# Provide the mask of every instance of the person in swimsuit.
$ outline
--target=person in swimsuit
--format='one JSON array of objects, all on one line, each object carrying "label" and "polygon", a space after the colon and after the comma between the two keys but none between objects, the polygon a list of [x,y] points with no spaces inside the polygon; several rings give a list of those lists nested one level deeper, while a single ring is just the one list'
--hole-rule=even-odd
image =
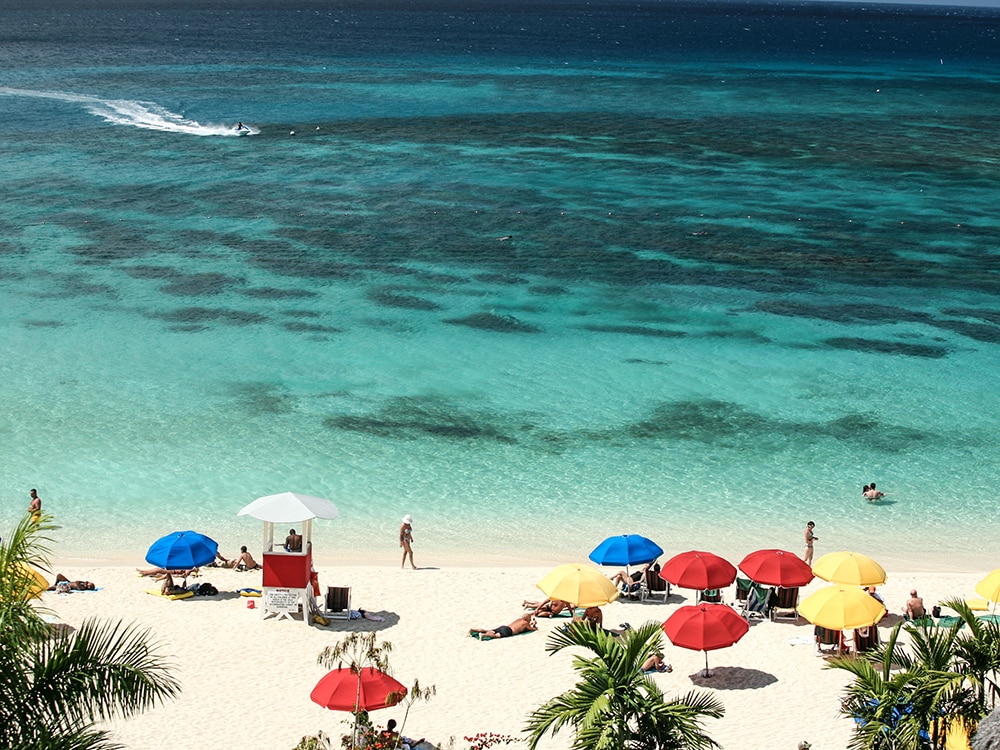
[{"label": "person in swimsuit", "polygon": [[571,605],[567,602],[560,600],[546,599],[545,601],[539,602],[524,600],[523,606],[532,609],[532,613],[537,617],[554,617],[565,611],[572,609]]},{"label": "person in swimsuit", "polygon": [[813,532],[815,525],[814,521],[809,521],[804,534],[805,542],[805,552],[803,559],[810,567],[812,564],[814,552],[814,540],[819,539]]},{"label": "person in swimsuit", "polygon": [[32,522],[37,523],[41,518],[42,502],[35,489],[30,489],[30,499],[27,511],[32,516]]},{"label": "person in swimsuit", "polygon": [[469,631],[470,636],[482,640],[505,638],[529,631],[537,630],[537,623],[535,617],[532,613],[527,613],[507,625],[501,625],[491,629],[484,629],[474,628]]},{"label": "person in swimsuit", "polygon": [[863,496],[870,502],[874,502],[885,496],[885,494],[876,488],[876,484],[873,482],[869,485],[865,485],[863,492]]},{"label": "person in swimsuit", "polygon": [[261,567],[254,559],[248,551],[245,545],[241,547],[241,554],[236,560],[235,569],[239,571],[244,571],[258,569]]},{"label": "person in swimsuit", "polygon": [[403,550],[401,568],[404,568],[408,556],[412,567],[415,571],[417,569],[413,559],[412,544],[413,540],[412,527],[413,520],[411,515],[407,514],[403,516],[399,534],[399,540],[400,546]]},{"label": "person in swimsuit", "polygon": [[660,652],[654,652],[641,666],[641,671],[646,673],[653,672],[673,672],[672,665],[666,663],[663,659],[663,654]]},{"label": "person in swimsuit", "polygon": [[285,542],[285,550],[289,552],[302,552],[302,535],[296,533],[295,529],[290,529],[290,530]]},{"label": "person in swimsuit", "polygon": [[[49,591],[93,591],[97,588],[93,582],[78,580],[72,581],[60,573],[56,575],[54,584],[47,589]],[[66,584],[61,587],[60,584]]]},{"label": "person in swimsuit", "polygon": [[917,589],[910,590],[910,597],[907,601],[904,608],[904,613],[905,619],[910,621],[922,619],[926,616],[926,612],[922,598],[918,596]]},{"label": "person in swimsuit", "polygon": [[629,575],[624,569],[609,578],[621,591],[631,593],[639,590],[648,570],[650,569],[652,563],[648,563]]}]

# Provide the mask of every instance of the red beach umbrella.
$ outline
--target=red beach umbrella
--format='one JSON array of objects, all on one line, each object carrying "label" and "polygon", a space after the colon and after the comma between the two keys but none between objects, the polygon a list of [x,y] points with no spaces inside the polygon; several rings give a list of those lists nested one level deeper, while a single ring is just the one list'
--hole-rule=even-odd
[{"label": "red beach umbrella", "polygon": [[362,710],[369,711],[390,707],[400,702],[407,692],[407,688],[390,676],[371,667],[366,667],[357,672],[345,667],[330,671],[316,685],[310,695],[312,701],[328,709],[356,713]]},{"label": "red beach umbrella", "polygon": [[702,603],[697,605],[680,607],[663,624],[663,628],[671,643],[677,646],[691,650],[705,651],[705,665],[704,676],[709,677],[711,673],[708,668],[708,651],[729,647],[739,641],[749,631],[749,623],[726,604]]},{"label": "red beach umbrella", "polygon": [[796,588],[804,586],[811,582],[814,575],[809,565],[793,553],[777,549],[762,549],[749,554],[739,563],[739,569],[756,583],[784,588]]},{"label": "red beach umbrella", "polygon": [[679,587],[699,590],[723,588],[732,584],[736,576],[736,568],[726,560],[710,552],[688,551],[674,556],[664,564],[660,572],[660,577]]}]

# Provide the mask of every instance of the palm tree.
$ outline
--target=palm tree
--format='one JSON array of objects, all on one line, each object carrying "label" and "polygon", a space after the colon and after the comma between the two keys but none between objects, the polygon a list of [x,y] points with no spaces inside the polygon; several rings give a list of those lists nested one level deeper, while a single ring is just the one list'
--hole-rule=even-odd
[{"label": "palm tree", "polygon": [[569,726],[575,734],[572,746],[575,750],[665,750],[676,748],[702,749],[718,746],[702,729],[700,723],[703,718],[720,718],[724,712],[724,706],[709,694],[691,692],[677,700],[667,701],[655,682],[641,671],[641,665],[661,648],[662,629],[659,624],[651,622],[618,638],[584,623],[574,623],[552,634],[545,650],[553,653],[572,647],[582,647],[593,653],[593,657],[575,656],[573,664],[581,677],[573,688],[542,705],[530,715],[526,729],[530,734],[530,749],[534,750],[543,736],[550,732],[554,735],[563,727]]},{"label": "palm tree", "polygon": [[885,643],[867,655],[837,657],[830,660],[827,666],[846,670],[855,675],[840,710],[858,721],[858,729],[849,744],[850,748],[860,750],[917,750],[936,746],[952,721],[959,719],[972,723],[984,714],[979,701],[978,678],[962,668],[959,657],[959,628],[919,627],[911,629],[909,647],[900,642],[901,624],[897,624]]},{"label": "palm tree", "polygon": [[32,566],[48,571],[50,520],[45,516],[36,524],[25,518],[0,547],[0,747],[24,750],[31,748],[47,750],[107,750],[120,747],[106,730],[95,729],[95,723],[117,717],[129,717],[177,694],[179,687],[145,632],[119,622],[85,621],[76,632],[48,627],[30,600],[34,597]]}]

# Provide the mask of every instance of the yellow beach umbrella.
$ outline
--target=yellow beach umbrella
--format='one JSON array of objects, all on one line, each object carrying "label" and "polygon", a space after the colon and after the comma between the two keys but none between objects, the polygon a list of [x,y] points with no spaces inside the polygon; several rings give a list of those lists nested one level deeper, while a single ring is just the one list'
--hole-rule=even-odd
[{"label": "yellow beach umbrella", "polygon": [[871,558],[860,553],[841,551],[826,554],[817,560],[812,569],[815,576],[832,583],[860,586],[875,586],[884,584],[886,580],[886,573],[880,564]]},{"label": "yellow beach umbrella", "polygon": [[598,569],[590,565],[573,563],[558,566],[543,577],[536,586],[550,599],[566,601],[577,607],[601,606],[615,600],[619,594],[617,587]]},{"label": "yellow beach umbrella", "polygon": [[1000,602],[1000,567],[990,573],[980,582],[975,586],[975,591],[986,599],[993,602]]},{"label": "yellow beach umbrella", "polygon": [[11,585],[12,591],[16,594],[15,601],[27,601],[38,597],[49,588],[49,583],[39,571],[28,565],[20,563],[17,568],[17,574],[14,581],[4,582],[4,588]]},{"label": "yellow beach umbrella", "polygon": [[846,630],[865,627],[876,624],[887,612],[881,603],[861,588],[848,585],[833,585],[816,590],[798,605],[798,612],[810,622],[821,627],[833,630]]}]

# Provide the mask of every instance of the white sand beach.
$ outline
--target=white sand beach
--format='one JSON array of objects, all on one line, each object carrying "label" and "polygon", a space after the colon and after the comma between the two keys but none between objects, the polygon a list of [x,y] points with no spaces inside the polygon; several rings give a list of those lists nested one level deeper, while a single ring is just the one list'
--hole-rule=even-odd
[{"label": "white sand beach", "polygon": [[[215,584],[221,595],[172,601],[143,593],[155,583],[124,567],[55,567],[69,577],[95,581],[101,589],[95,593],[44,594],[41,601],[72,626],[91,616],[126,620],[150,629],[173,663],[183,691],[178,699],[114,727],[118,739],[129,747],[185,750],[196,745],[222,750],[292,749],[303,735],[322,730],[339,738],[346,731],[348,715],[323,709],[311,702],[309,693],[326,671],[315,660],[322,649],[350,631],[374,631],[395,646],[391,658],[394,676],[405,684],[435,685],[437,696],[412,706],[404,733],[442,747],[467,748],[464,737],[484,732],[519,735],[531,710],[574,684],[569,653],[547,654],[547,633],[562,620],[541,620],[539,632],[483,643],[468,636],[471,627],[495,627],[519,616],[524,598],[543,598],[534,585],[552,566],[454,567],[442,564],[413,571],[387,566],[319,566],[320,586],[351,585],[353,606],[384,616],[384,622],[333,620],[329,627],[307,627],[300,621],[262,619],[234,590],[260,584],[261,573],[207,568],[195,580]],[[812,643],[812,626],[800,618],[799,624],[758,622],[737,645],[708,654],[713,677],[701,677],[704,655],[664,644],[673,672],[654,676],[669,698],[693,690],[713,691],[726,707],[725,718],[706,722],[707,732],[726,749],[788,750],[805,738],[818,750],[845,748],[854,723],[837,712],[847,673],[828,669]],[[880,626],[884,634],[895,622],[911,588],[918,588],[928,608],[945,597],[975,596],[974,587],[988,570],[936,573],[893,570],[880,590],[891,610]],[[678,606],[693,602],[693,592],[675,589],[669,602],[615,602],[605,607],[605,626],[665,620]],[[377,724],[404,717],[402,707],[372,713]],[[542,741],[544,748],[568,748],[571,737],[566,733]],[[826,583],[816,580],[801,592],[803,597]],[[735,591],[730,586],[725,601],[731,602]]]}]

